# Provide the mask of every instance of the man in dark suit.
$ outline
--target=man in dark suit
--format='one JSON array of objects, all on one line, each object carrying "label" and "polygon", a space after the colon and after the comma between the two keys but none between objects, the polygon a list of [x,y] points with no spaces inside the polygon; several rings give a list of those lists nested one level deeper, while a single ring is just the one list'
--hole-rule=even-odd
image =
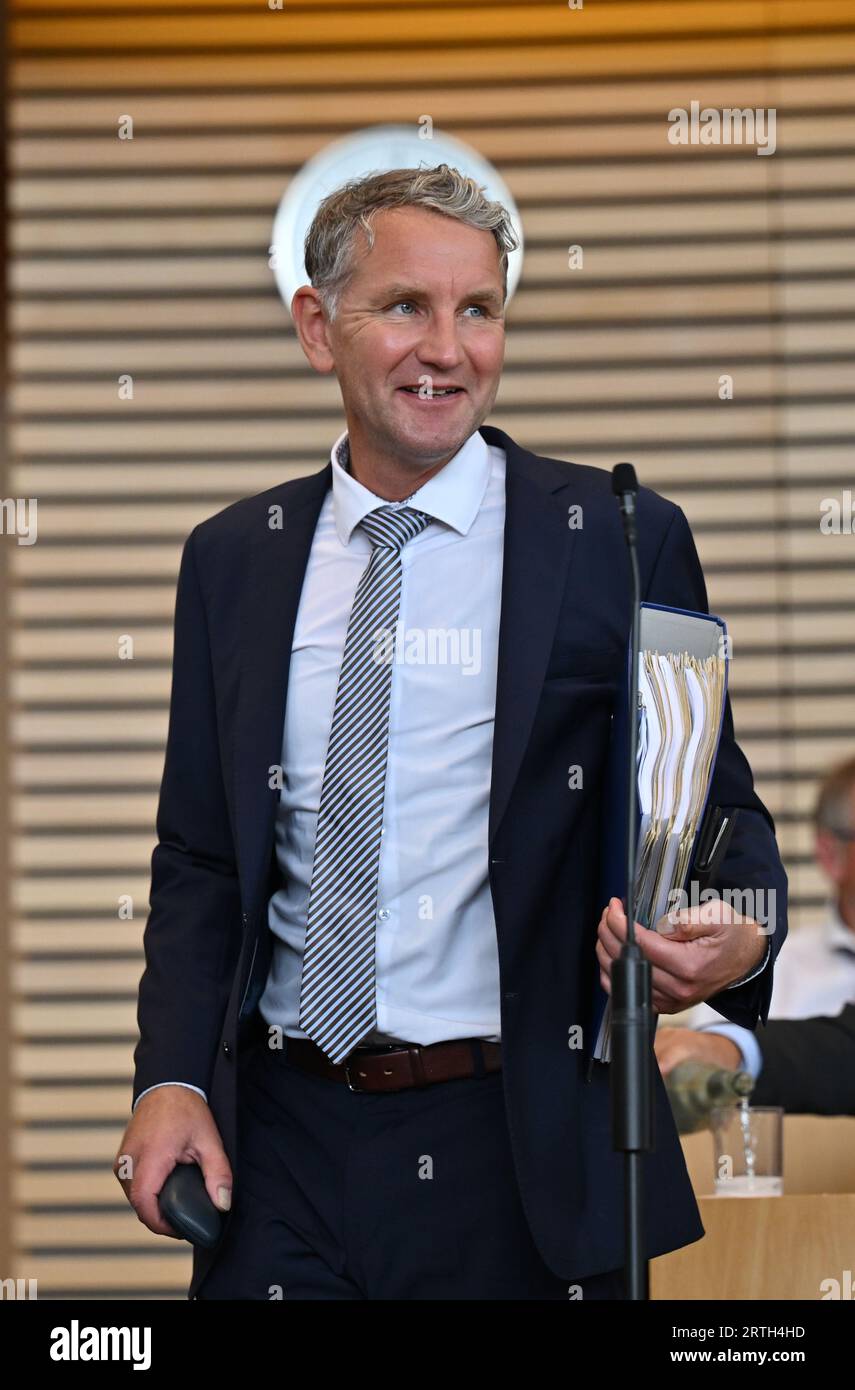
[{"label": "man in dark suit", "polygon": [[787,1112],[820,1115],[855,1115],[855,1003],[845,1006],[837,1016],[818,1016],[805,1019],[772,1019],[756,1030],[763,1065],[751,1097],[751,1104],[782,1106]]},{"label": "man in dark suit", "polygon": [[[503,365],[507,254],[514,238],[504,209],[456,171],[442,167],[375,175],[338,190],[322,202],[305,245],[310,281],[291,301],[301,345],[314,369],[338,376],[348,426],[322,470],[238,503],[195,528],[183,550],[176,609],[172,700],[139,1002],[133,1117],[121,1145],[134,1174],[119,1177],[141,1221],[169,1236],[155,1198],[175,1162],[200,1162],[211,1198],[230,1210],[219,1247],[195,1253],[191,1298],[621,1298],[623,1161],[611,1148],[608,1065],[588,1066],[596,979],[607,987],[626,927],[619,901],[598,902],[602,823],[623,809],[603,805],[612,712],[625,671],[630,601],[624,539],[607,472],[535,455],[483,421],[494,404]],[[752,1027],[767,1015],[774,960],[786,930],[786,883],[769,814],[758,799],[727,708],[712,792],[715,803],[742,808],[720,883],[776,895],[777,915],[766,931],[736,913],[697,911],[671,937],[639,932],[653,967],[653,1006],[668,1013],[709,997],[728,1018]],[[704,581],[686,518],[674,504],[643,488],[637,500],[643,598],[706,612]],[[644,1165],[649,1258],[704,1234],[659,1072],[655,1073],[657,1146]]]}]

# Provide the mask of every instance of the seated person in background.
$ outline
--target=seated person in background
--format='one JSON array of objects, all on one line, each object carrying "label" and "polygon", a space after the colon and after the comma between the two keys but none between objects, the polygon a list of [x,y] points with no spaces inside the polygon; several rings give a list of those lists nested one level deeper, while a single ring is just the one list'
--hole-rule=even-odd
[{"label": "seated person in background", "polygon": [[[792,1020],[770,1018],[766,1026],[758,1025],[757,1038],[762,1056],[762,1071],[749,1102],[755,1106],[776,1105],[791,1113],[818,1115],[855,1115],[855,1003],[849,1003],[837,1016]],[[721,1039],[724,1043],[738,1050],[729,1039]],[[740,1065],[736,1059],[729,1066]]]},{"label": "seated person in background", "polygon": [[[768,1058],[770,1073],[759,1081],[752,1098],[756,1104],[785,1104],[785,1108],[816,1113],[855,1113],[855,1107],[816,1110],[803,1104],[789,1104],[768,1094],[772,1084],[781,1085],[788,1058],[795,1064],[801,1049],[814,1045],[820,1050],[813,1059],[805,1053],[803,1061],[817,1077],[817,1103],[821,1103],[826,1083],[833,1085],[834,1099],[826,1095],[824,1104],[846,1105],[845,1095],[839,1094],[835,1079],[823,1077],[819,1058],[829,1049],[842,1048],[838,1064],[853,1066],[846,1053],[855,1053],[855,1008],[846,1011],[843,1006],[855,1003],[855,757],[828,773],[820,787],[814,811],[815,856],[832,889],[825,917],[818,923],[791,931],[788,946],[776,963],[769,1022],[755,1033],[725,1020],[705,1003],[694,1007],[685,1017],[684,1026],[658,1028],[654,1048],[663,1077],[680,1062],[691,1058],[731,1070],[742,1069],[759,1078]],[[809,1020],[819,1028],[780,1027],[776,1020]],[[841,1028],[822,1028],[840,1015]],[[804,1098],[804,1086],[796,1092]]]}]

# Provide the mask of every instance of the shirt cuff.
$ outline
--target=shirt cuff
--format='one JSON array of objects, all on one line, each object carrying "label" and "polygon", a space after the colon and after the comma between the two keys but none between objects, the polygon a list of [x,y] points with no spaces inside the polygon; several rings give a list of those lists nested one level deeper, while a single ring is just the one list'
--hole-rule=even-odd
[{"label": "shirt cuff", "polygon": [[762,1068],[762,1053],[756,1037],[751,1031],[735,1024],[724,1022],[705,1025],[698,1029],[699,1032],[712,1032],[727,1037],[736,1044],[742,1055],[742,1069],[750,1074],[756,1081]]},{"label": "shirt cuff", "polygon": [[770,958],[771,950],[771,942],[767,940],[767,949],[762,962],[754,971],[741,979],[724,988],[729,989],[737,988],[753,979],[764,970]]},{"label": "shirt cuff", "polygon": [[162,1083],[157,1083],[140,1093],[132,1107],[132,1114],[142,1098],[151,1091],[165,1085],[179,1085],[196,1092],[207,1102],[207,1097],[205,1092],[199,1088],[191,1084],[177,1081],[170,1081]]}]

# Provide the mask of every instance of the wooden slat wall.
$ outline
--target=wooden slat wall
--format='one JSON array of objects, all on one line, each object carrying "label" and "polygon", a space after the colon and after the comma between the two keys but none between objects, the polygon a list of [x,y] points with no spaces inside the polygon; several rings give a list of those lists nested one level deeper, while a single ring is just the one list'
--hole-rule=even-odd
[{"label": "wooden slat wall", "polygon": [[[9,641],[14,1068],[13,1195],[17,1273],[39,1279],[41,1297],[182,1297],[188,1278],[186,1247],[149,1236],[126,1206],[109,1169],[127,1116],[154,813],[166,730],[174,586],[181,543],[192,525],[237,497],[321,467],[342,424],[335,386],[309,372],[266,266],[272,212],[291,175],[329,140],[369,122],[416,122],[424,113],[495,161],[520,204],[528,242],[524,277],[510,312],[506,374],[493,420],[531,448],[603,466],[632,457],[644,480],[684,506],[698,540],[713,604],[732,625],[734,718],[762,794],[775,813],[791,878],[794,928],[822,904],[807,818],[817,772],[853,749],[855,537],[820,534],[820,499],[853,489],[855,318],[855,7],[850,0],[588,2],[580,13],[554,3],[419,4],[320,0],[271,12],[255,0],[184,0],[180,6],[124,0],[27,1],[13,18],[13,451],[8,492],[40,500],[38,545],[10,550]],[[666,112],[690,104],[777,108],[777,153],[669,146]],[[568,244],[585,246],[584,272],[567,271]],[[135,661],[117,661],[119,634],[135,636]],[[118,895],[133,894],[135,920],[117,921]],[[735,400],[717,399],[719,374],[734,375]],[[134,375],[134,401],[118,400],[119,374]],[[117,120],[134,116],[134,141],[117,140]]]}]

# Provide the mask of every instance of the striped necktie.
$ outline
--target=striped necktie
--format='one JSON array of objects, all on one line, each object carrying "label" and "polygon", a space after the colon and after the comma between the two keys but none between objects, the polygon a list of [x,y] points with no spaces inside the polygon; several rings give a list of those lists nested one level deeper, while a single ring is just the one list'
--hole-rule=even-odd
[{"label": "striped necktie", "polygon": [[376,1019],[375,978],[375,920],[388,743],[389,714],[395,630],[400,606],[403,546],[428,526],[433,518],[413,508],[387,505],[370,512],[359,523],[371,539],[373,553],[356,589],[349,620],[322,783],[311,880],[301,983],[299,1026],[337,1064],[372,1030]]}]

